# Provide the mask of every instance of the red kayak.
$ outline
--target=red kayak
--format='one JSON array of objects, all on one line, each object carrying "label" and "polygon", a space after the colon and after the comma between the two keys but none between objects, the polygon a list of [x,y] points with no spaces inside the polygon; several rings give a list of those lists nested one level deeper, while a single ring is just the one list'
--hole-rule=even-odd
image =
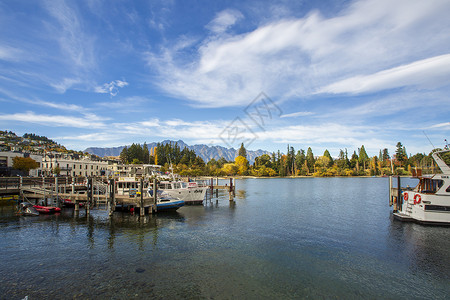
[{"label": "red kayak", "polygon": [[56,213],[61,211],[61,208],[48,206],[44,206],[34,205],[33,207],[40,213]]}]

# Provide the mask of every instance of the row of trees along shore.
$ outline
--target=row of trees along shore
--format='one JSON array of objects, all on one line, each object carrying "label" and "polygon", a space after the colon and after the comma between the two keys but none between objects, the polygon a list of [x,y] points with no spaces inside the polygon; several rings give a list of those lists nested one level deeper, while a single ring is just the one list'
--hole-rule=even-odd
[{"label": "row of trees along shore", "polygon": [[[263,177],[286,176],[315,176],[319,177],[332,176],[372,176],[395,175],[411,175],[414,168],[421,168],[425,174],[437,171],[431,153],[427,155],[420,153],[408,156],[405,147],[398,141],[395,153],[391,156],[387,148],[381,149],[378,156],[369,157],[363,145],[351,154],[345,149],[341,149],[337,158],[333,158],[326,149],[322,156],[315,156],[311,148],[295,151],[294,147],[288,145],[286,154],[281,153],[280,151],[262,155],[256,158],[253,166],[249,163],[244,145],[242,144],[234,161],[228,161],[222,157],[218,160],[212,159],[206,163],[201,157],[196,155],[194,151],[187,148],[181,149],[177,143],[159,144],[149,152],[147,145],[132,144],[129,148],[124,148],[120,155],[122,162],[130,164],[156,164],[162,166],[161,171],[166,172],[172,166],[174,172],[183,176],[236,176],[234,175]],[[444,158],[450,164],[450,155],[448,152]]]}]

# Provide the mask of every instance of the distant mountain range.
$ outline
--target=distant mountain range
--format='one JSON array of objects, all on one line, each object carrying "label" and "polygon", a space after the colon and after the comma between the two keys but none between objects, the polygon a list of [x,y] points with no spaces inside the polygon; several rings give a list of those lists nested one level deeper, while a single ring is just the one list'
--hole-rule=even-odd
[{"label": "distant mountain range", "polygon": [[[185,146],[186,147],[191,150],[194,150],[196,154],[202,158],[206,163],[213,158],[217,160],[223,157],[229,161],[233,161],[238,155],[238,150],[233,148],[227,148],[220,146],[208,146],[203,144],[197,145],[187,145],[184,141],[180,140],[176,141],[169,140],[165,140],[160,143],[163,144],[171,143],[173,144],[177,143],[182,150]],[[105,148],[93,147],[89,147],[82,152],[87,152],[101,157],[108,156],[119,156],[121,152],[126,146],[121,146],[119,147]],[[254,151],[250,150],[247,150],[247,158],[251,164],[254,162],[255,158],[264,154],[272,154],[270,152],[263,150],[258,150]],[[153,142],[146,145],[150,149],[157,146],[157,142]]]}]

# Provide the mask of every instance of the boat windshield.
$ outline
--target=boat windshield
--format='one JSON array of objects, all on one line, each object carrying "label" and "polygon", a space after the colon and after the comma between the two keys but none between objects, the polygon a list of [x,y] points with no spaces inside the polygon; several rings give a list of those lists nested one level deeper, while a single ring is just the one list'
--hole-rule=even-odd
[{"label": "boat windshield", "polygon": [[435,193],[443,186],[444,182],[443,180],[437,179],[425,178],[421,178],[417,188],[418,188],[417,192],[433,194]]}]

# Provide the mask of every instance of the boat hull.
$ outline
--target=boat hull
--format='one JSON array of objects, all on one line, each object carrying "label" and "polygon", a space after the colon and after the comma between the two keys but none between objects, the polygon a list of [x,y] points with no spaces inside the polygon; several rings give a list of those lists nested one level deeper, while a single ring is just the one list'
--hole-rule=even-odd
[{"label": "boat hull", "polygon": [[419,193],[415,191],[404,191],[402,194],[403,202],[401,206],[401,210],[393,213],[395,218],[404,221],[411,221],[423,224],[442,225],[450,225],[450,197],[446,195]]},{"label": "boat hull", "polygon": [[192,188],[178,189],[168,190],[164,189],[163,191],[172,197],[174,197],[178,198],[186,203],[186,205],[198,204],[202,204],[206,194],[206,192],[208,188],[206,187],[195,187],[197,188]]},{"label": "boat hull", "polygon": [[185,202],[182,200],[175,200],[177,201],[173,201],[161,202],[157,203],[157,210],[160,211],[174,211],[185,205]]}]

